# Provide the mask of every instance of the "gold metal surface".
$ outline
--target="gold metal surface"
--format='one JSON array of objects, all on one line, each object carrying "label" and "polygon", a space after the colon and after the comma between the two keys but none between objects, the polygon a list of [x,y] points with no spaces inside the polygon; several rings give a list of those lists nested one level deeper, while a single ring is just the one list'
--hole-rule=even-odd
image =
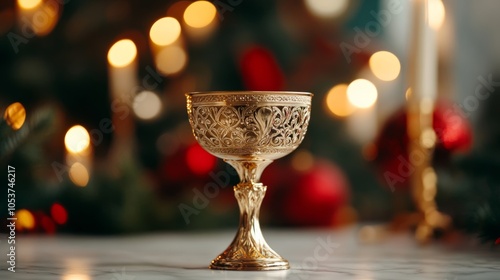
[{"label": "gold metal surface", "polygon": [[267,187],[259,182],[263,170],[274,160],[282,157],[290,153],[298,147],[305,135],[310,117],[312,94],[299,92],[262,92],[243,91],[239,92],[210,92],[190,93],[186,94],[188,116],[195,138],[203,148],[214,155],[223,159],[237,170],[241,182],[234,187],[235,196],[238,202],[240,210],[240,221],[238,230],[234,239],[227,249],[212,261],[210,268],[228,270],[276,270],[289,269],[289,263],[268,246],[260,230],[259,217],[260,206],[265,195]]}]

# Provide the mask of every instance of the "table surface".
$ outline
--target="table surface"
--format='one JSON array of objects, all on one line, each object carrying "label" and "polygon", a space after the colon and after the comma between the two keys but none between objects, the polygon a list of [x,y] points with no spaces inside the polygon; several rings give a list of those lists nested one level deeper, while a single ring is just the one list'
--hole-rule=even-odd
[{"label": "table surface", "polygon": [[209,270],[207,267],[210,261],[228,245],[233,238],[234,232],[226,231],[217,232],[148,234],[135,236],[101,237],[77,236],[17,236],[16,241],[16,273],[7,271],[7,244],[5,236],[0,240],[0,279],[37,279],[89,280],[93,279],[112,280],[193,279],[384,279],[392,280],[415,279],[459,280],[464,279],[500,279],[500,251],[486,246],[481,246],[469,241],[453,246],[437,243],[424,246],[418,246],[409,234],[391,235],[376,244],[360,244],[357,233],[358,228],[354,227],[343,230],[264,230],[264,235],[271,246],[284,257],[289,260],[292,268],[286,271],[260,271],[250,272]]}]

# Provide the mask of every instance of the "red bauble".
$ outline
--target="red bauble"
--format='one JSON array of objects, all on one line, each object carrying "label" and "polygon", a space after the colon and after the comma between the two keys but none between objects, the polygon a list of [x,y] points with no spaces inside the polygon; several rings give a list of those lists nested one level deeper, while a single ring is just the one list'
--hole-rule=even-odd
[{"label": "red bauble", "polygon": [[441,103],[436,106],[433,116],[433,127],[437,135],[438,141],[436,148],[452,152],[457,151],[465,152],[469,150],[472,144],[472,130],[469,123],[458,106],[453,106],[449,104],[445,104]]},{"label": "red bauble", "polygon": [[[398,189],[407,189],[409,186],[409,168],[411,169],[409,157],[409,138],[407,132],[407,114],[405,109],[401,109],[388,119],[375,142],[377,149],[377,154],[374,161],[379,172],[380,176],[385,184],[388,180],[392,182],[391,187]],[[458,109],[447,103],[438,103],[435,108],[433,115],[433,128],[437,137],[435,148],[434,160],[439,163],[448,161],[450,155],[455,152],[464,152],[470,149],[472,142],[472,131],[468,122]]]},{"label": "red bauble", "polygon": [[276,60],[270,51],[260,46],[256,46],[248,49],[242,54],[240,67],[241,69],[242,78],[246,88],[249,90],[261,91],[268,90],[283,90],[284,84],[284,76]]},{"label": "red bauble", "polygon": [[182,146],[173,153],[163,159],[158,169],[152,174],[154,179],[156,179],[159,193],[168,196],[175,196],[185,190],[185,186],[191,182],[195,182],[198,180],[205,181],[209,179],[210,172],[215,169],[217,162],[216,157],[205,151],[198,143],[194,142],[186,146]]},{"label": "red bauble", "polygon": [[338,210],[346,204],[349,198],[349,189],[346,178],[341,170],[330,162],[323,160],[317,160],[308,171],[302,172],[295,171],[289,166],[284,167],[277,165],[270,169],[265,174],[263,181],[269,185],[269,199],[266,204],[276,216],[275,218],[283,220],[284,218],[286,224],[296,226],[330,226],[334,225],[336,214]]}]

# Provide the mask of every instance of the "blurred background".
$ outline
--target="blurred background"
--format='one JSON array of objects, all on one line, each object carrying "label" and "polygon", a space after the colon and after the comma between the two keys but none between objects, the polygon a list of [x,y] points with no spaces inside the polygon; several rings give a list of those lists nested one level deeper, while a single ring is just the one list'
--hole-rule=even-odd
[{"label": "blurred background", "polygon": [[[4,171],[7,165],[15,167],[15,210],[17,232],[52,234],[62,232],[85,234],[117,234],[161,230],[193,230],[235,227],[240,213],[231,187],[238,182],[237,174],[227,164],[204,151],[194,140],[187,118],[184,92],[219,90],[293,90],[314,92],[311,123],[306,137],[299,150],[267,167],[261,180],[269,186],[260,218],[265,227],[339,227],[357,223],[384,222],[393,230],[411,228],[415,208],[410,189],[406,104],[412,93],[409,85],[412,5],[410,0],[297,0],[293,1],[237,0],[196,1],[80,0],[19,0],[0,2],[0,162]],[[500,243],[499,173],[500,159],[499,84],[500,34],[497,29],[496,12],[500,7],[499,1],[434,0],[429,6],[430,25],[437,38],[434,48],[437,53],[437,93],[431,106],[434,132],[432,164],[437,182],[436,202],[440,210],[452,218],[455,231],[469,232],[487,241]],[[0,216],[4,222],[9,215],[8,203],[1,203]]]}]

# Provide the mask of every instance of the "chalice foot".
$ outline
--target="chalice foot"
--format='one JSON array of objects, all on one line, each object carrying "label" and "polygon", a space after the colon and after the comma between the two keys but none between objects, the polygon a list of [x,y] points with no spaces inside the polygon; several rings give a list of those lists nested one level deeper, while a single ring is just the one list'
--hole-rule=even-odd
[{"label": "chalice foot", "polygon": [[235,237],[232,242],[226,250],[212,261],[210,269],[236,270],[278,270],[289,269],[289,262],[273,251],[266,242],[261,231],[259,221],[259,215],[260,207],[266,191],[267,187],[261,183],[257,183],[264,168],[273,161],[270,160],[224,160],[236,169],[242,181],[234,187],[235,196],[238,202],[240,210],[240,217],[239,228]]}]

